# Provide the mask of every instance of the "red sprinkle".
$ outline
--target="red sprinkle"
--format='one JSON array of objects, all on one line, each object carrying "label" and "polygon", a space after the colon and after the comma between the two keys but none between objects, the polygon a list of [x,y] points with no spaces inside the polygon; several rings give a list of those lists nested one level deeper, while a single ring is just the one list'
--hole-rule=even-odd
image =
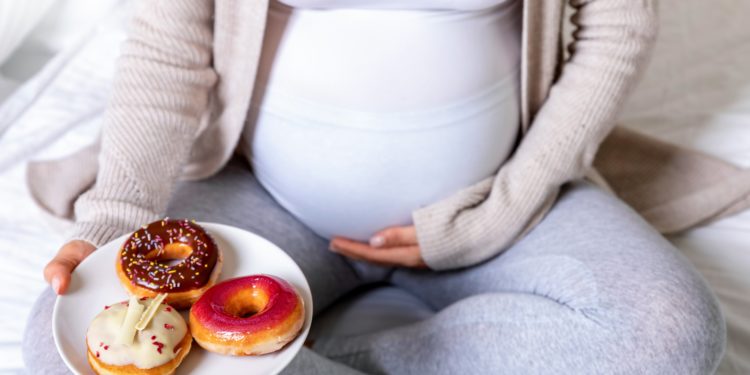
[{"label": "red sprinkle", "polygon": [[151,340],[155,340],[156,338],[156,336],[155,335],[151,337]]},{"label": "red sprinkle", "polygon": [[103,342],[100,342],[99,348],[100,347],[102,347],[104,345]]},{"label": "red sprinkle", "polygon": [[158,342],[154,341],[156,342],[151,343],[157,346],[157,350],[159,354],[162,354],[162,350],[165,344]]},{"label": "red sprinkle", "polygon": [[106,310],[110,308],[110,306],[106,305],[104,307],[105,311]]},{"label": "red sprinkle", "polygon": [[174,326],[171,325],[167,323],[164,324],[165,329],[171,330],[174,329]]},{"label": "red sprinkle", "polygon": [[100,354],[98,350],[96,353],[96,357],[99,358],[100,356]]},{"label": "red sprinkle", "polygon": [[107,345],[106,344],[103,348],[105,349],[103,350],[108,350],[109,346]]},{"label": "red sprinkle", "polygon": [[172,310],[173,309],[169,306],[168,306],[164,309],[168,312],[171,312]]}]

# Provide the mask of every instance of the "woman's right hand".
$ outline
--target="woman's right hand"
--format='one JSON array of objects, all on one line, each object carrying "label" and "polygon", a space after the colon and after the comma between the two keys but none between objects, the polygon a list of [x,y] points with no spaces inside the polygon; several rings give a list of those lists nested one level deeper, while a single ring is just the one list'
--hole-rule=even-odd
[{"label": "woman's right hand", "polygon": [[46,266],[44,270],[44,278],[51,286],[54,291],[59,295],[64,294],[68,288],[71,278],[72,273],[79,263],[94,251],[96,247],[88,242],[80,240],[74,240],[63,245],[56,255]]}]

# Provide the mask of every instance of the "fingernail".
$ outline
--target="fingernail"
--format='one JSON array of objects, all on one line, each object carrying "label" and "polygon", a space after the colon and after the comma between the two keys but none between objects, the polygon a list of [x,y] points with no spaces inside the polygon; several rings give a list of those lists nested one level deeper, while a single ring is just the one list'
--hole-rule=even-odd
[{"label": "fingernail", "polygon": [[51,284],[52,289],[54,290],[56,294],[59,294],[60,292],[61,280],[59,276],[55,276],[52,281]]},{"label": "fingernail", "polygon": [[369,242],[370,246],[375,247],[380,247],[384,245],[385,244],[385,240],[384,237],[380,236],[373,236],[370,240]]}]

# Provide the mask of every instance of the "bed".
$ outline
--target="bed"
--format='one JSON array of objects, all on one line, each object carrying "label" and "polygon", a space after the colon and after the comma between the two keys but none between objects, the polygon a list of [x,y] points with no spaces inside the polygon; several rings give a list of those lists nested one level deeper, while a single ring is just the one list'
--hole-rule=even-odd
[{"label": "bed", "polygon": [[[71,153],[91,142],[99,130],[119,45],[125,36],[126,2],[113,0],[101,6],[95,18],[100,21],[71,35],[54,53],[41,57],[29,54],[29,65],[43,66],[32,74],[23,70],[15,76],[7,74],[0,88],[0,204],[0,299],[0,372],[23,373],[20,345],[25,318],[37,294],[45,287],[40,271],[63,240],[67,224],[45,215],[32,202],[24,182],[25,165],[29,160],[53,158]],[[697,148],[745,167],[750,167],[750,60],[750,26],[743,17],[750,12],[750,3],[734,0],[665,0],[661,2],[662,33],[651,66],[626,107],[622,119],[623,125],[672,142]],[[718,374],[750,374],[750,238],[750,212],[743,213],[670,238],[698,268],[709,282],[719,298],[729,327],[727,350]],[[379,288],[349,300],[319,320],[317,325],[330,334],[347,334],[402,324],[429,316],[432,312],[412,297],[391,288]],[[27,63],[15,56],[18,67]]]}]

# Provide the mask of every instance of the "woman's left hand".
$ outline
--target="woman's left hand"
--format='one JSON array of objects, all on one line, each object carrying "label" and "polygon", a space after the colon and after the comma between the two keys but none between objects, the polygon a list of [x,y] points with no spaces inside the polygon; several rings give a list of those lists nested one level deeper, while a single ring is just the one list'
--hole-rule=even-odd
[{"label": "woman's left hand", "polygon": [[356,241],[341,237],[334,237],[330,243],[330,250],[353,259],[367,261],[381,265],[417,268],[426,268],[417,239],[415,226],[388,227],[377,233],[370,239],[369,244]]}]

